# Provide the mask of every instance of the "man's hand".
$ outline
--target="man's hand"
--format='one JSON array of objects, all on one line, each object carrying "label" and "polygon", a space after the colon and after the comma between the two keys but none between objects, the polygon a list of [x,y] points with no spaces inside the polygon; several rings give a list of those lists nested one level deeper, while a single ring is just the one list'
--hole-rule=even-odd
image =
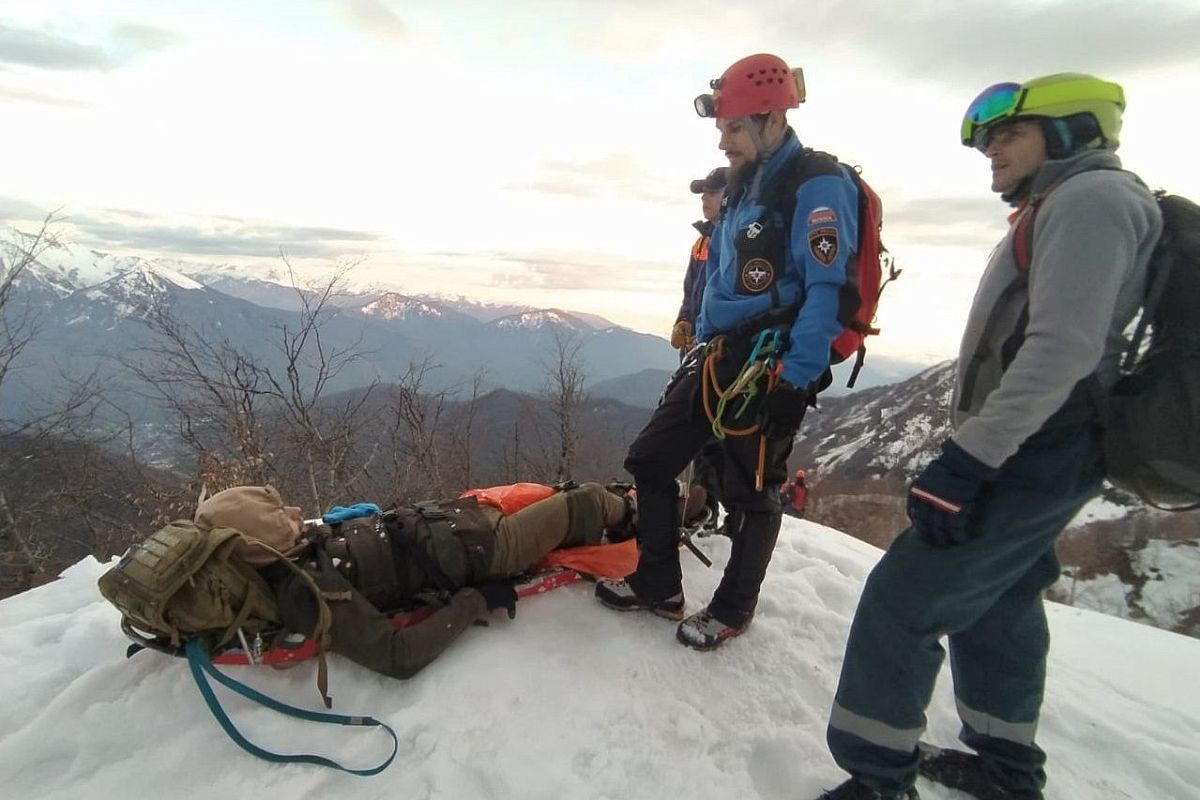
[{"label": "man's hand", "polygon": [[808,392],[795,386],[781,377],[765,398],[766,414],[765,432],[768,436],[785,435],[794,435],[799,428],[807,409],[809,397]]},{"label": "man's hand", "polygon": [[681,319],[676,322],[671,332],[670,339],[670,343],[673,348],[681,350],[690,350],[695,344],[693,324],[687,320]]},{"label": "man's hand", "polygon": [[506,609],[509,619],[515,619],[516,605],[518,598],[513,581],[502,579],[496,579],[477,585],[473,587],[483,595],[488,611],[500,608]]},{"label": "man's hand", "polygon": [[941,548],[965,543],[977,533],[971,527],[972,515],[980,495],[988,483],[995,478],[1000,470],[988,466],[957,445],[951,438],[942,444],[942,454],[932,461],[911,484],[907,502],[907,511],[911,524],[928,543]]}]

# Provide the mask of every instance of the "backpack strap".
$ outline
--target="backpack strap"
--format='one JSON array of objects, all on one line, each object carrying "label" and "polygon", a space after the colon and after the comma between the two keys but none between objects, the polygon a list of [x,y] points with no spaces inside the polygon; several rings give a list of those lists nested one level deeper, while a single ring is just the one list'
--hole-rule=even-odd
[{"label": "backpack strap", "polygon": [[[398,514],[393,510],[384,513],[382,518],[397,557],[407,557],[417,564],[436,588],[447,594],[453,594],[458,588],[419,543],[414,536],[410,535]],[[423,520],[431,526],[439,522],[448,526],[445,512],[435,506],[418,507],[417,510]]]},{"label": "backpack strap", "polygon": [[[811,178],[823,175],[833,175],[840,174],[837,157],[802,146],[799,152],[768,185],[761,197],[764,206],[772,210],[778,210],[782,219],[785,253],[790,244],[790,240],[797,202],[796,194],[800,186]],[[773,307],[780,307],[781,303],[776,283],[771,285]],[[802,282],[800,289],[802,298],[804,290]],[[797,311],[802,300],[795,305]]]},{"label": "backpack strap", "polygon": [[[190,670],[200,692],[213,715],[230,738],[244,750],[262,759],[276,763],[305,763],[334,768],[354,775],[369,776],[380,773],[392,763],[398,751],[398,739],[392,727],[369,716],[352,716],[310,711],[285,704],[259,692],[224,674],[214,667],[208,654],[200,640],[193,638],[186,643],[186,652]],[[278,754],[260,747],[249,741],[235,726],[221,705],[208,680],[209,676],[230,690],[258,704],[292,717],[314,722],[355,727],[377,727],[385,730],[392,740],[392,751],[384,761],[375,767],[355,769],[349,768],[329,758],[313,754]]]},{"label": "backpack strap", "polygon": [[[316,643],[318,664],[317,675],[317,686],[326,708],[332,707],[332,701],[328,693],[328,672],[326,652],[331,642],[332,615],[327,600],[349,600],[349,593],[341,592],[323,592],[317,585],[312,576],[298,566],[294,561],[262,541],[245,537],[246,540],[267,551],[296,575],[312,591],[317,602],[317,619],[309,637]],[[240,621],[233,628],[240,627]]]}]

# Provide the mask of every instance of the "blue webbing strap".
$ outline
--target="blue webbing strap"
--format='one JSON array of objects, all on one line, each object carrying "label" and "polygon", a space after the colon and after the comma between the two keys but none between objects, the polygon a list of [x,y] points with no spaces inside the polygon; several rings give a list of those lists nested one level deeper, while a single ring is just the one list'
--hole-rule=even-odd
[{"label": "blue webbing strap", "polygon": [[[390,765],[398,752],[398,741],[395,733],[391,727],[371,717],[350,716],[311,711],[290,706],[267,696],[227,676],[214,667],[202,643],[195,638],[187,642],[186,649],[187,659],[194,679],[211,712],[228,735],[244,750],[262,759],[277,763],[306,763],[335,768],[355,775],[366,776],[378,774]],[[234,725],[222,707],[207,679],[206,674],[234,692],[271,709],[290,716],[310,721],[359,727],[380,727],[390,735],[393,743],[392,752],[382,764],[368,769],[350,769],[326,757],[310,754],[287,755],[277,754],[259,747],[246,739]]]}]

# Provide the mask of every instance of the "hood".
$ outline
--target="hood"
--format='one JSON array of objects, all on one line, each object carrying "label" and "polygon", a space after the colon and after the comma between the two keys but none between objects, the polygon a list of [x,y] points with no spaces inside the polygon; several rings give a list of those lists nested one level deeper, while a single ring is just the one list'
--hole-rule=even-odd
[{"label": "hood", "polygon": [[[202,527],[235,529],[284,553],[299,543],[300,537],[289,521],[280,495],[273,486],[241,486],[224,490],[203,501],[197,508],[194,521]],[[260,548],[244,545],[237,548],[236,553],[253,566],[262,566],[277,560]]]}]

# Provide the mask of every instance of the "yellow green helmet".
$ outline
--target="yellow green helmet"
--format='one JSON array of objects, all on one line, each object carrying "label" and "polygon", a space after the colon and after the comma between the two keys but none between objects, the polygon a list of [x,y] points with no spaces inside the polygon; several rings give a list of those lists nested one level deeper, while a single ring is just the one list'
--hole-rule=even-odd
[{"label": "yellow green helmet", "polygon": [[1115,150],[1118,145],[1125,99],[1121,85],[1080,73],[1058,73],[1021,83],[1000,83],[987,88],[968,106],[961,125],[961,141],[965,146],[978,147],[986,143],[986,131],[996,124],[1017,119],[1035,119],[1053,123],[1043,126],[1051,149],[1071,151],[1088,147],[1100,147]]}]

